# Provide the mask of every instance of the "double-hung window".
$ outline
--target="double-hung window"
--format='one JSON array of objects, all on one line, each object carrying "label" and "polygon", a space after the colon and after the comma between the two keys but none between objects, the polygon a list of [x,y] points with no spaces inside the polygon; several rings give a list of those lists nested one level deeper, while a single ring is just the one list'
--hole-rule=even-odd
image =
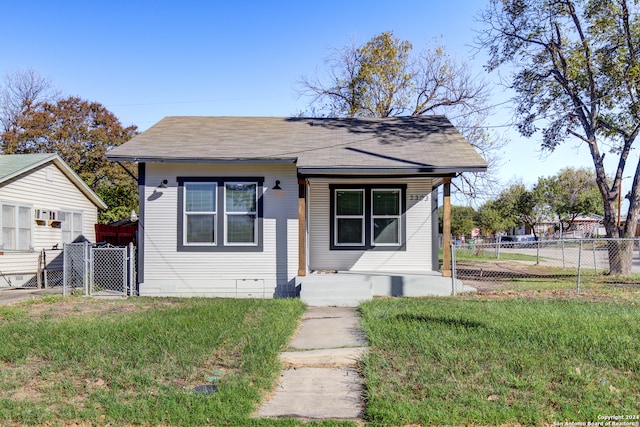
[{"label": "double-hung window", "polygon": [[255,245],[257,242],[257,208],[258,202],[257,183],[237,182],[225,182],[224,186],[225,192],[225,244],[230,245]]},{"label": "double-hung window", "polygon": [[59,211],[59,215],[62,243],[72,243],[83,240],[82,221],[82,212]]},{"label": "double-hung window", "polygon": [[2,250],[28,251],[32,250],[32,225],[33,223],[32,210],[30,206],[23,206],[14,204],[2,203],[1,227],[2,229]]},{"label": "double-hung window", "polygon": [[348,249],[361,250],[365,249],[388,250],[404,250],[405,232],[404,218],[406,185],[331,185],[331,249]]},{"label": "double-hung window", "polygon": [[217,183],[194,183],[184,183],[184,245],[215,245],[217,242],[216,218],[217,214]]},{"label": "double-hung window", "polygon": [[261,197],[263,178],[178,178],[179,187],[179,210],[178,251],[262,251],[261,221],[262,213],[262,201]]}]

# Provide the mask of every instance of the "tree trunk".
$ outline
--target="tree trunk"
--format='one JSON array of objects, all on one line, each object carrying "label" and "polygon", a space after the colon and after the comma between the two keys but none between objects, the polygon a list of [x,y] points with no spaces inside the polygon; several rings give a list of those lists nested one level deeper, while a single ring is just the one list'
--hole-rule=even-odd
[{"label": "tree trunk", "polygon": [[614,276],[627,276],[631,275],[634,244],[634,240],[611,240],[608,245],[609,265],[609,275]]},{"label": "tree trunk", "polygon": [[[625,237],[634,237],[625,235],[626,231],[629,227],[627,223],[631,220],[635,222],[637,217],[637,213],[629,212],[624,228],[625,232],[618,227],[618,217],[617,205],[618,193],[617,186],[613,186],[613,191],[605,186],[600,185],[601,191],[603,186],[606,190],[603,195],[603,199],[605,199],[604,207],[605,213],[603,222],[608,237],[612,239],[619,239]],[[614,276],[629,276],[631,273],[634,242],[630,240],[611,240],[608,245],[609,269],[609,275]]]}]

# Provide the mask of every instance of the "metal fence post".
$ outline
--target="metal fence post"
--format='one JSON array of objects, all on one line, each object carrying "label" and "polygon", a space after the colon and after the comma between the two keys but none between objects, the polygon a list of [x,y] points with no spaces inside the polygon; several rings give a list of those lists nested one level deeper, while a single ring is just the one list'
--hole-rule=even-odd
[{"label": "metal fence post", "polygon": [[564,239],[561,239],[562,257],[562,267],[565,268],[565,252]]},{"label": "metal fence post", "polygon": [[68,257],[67,244],[63,242],[63,297],[66,297],[67,293],[66,289],[67,285],[68,278],[67,255]]},{"label": "metal fence post", "polygon": [[452,281],[452,295],[456,295],[456,253],[455,246],[452,242],[451,247],[451,253],[452,275],[451,273]]},{"label": "metal fence post", "polygon": [[583,241],[581,238],[579,241],[578,264],[578,268],[577,285],[577,293],[580,293],[581,269],[581,257],[582,251]]},{"label": "metal fence post", "polygon": [[131,241],[128,246],[128,275],[127,292],[128,296],[133,296],[134,271],[134,249],[133,244]]},{"label": "metal fence post", "polygon": [[597,265],[596,252],[596,248],[595,241],[596,240],[592,239],[593,256],[594,266],[594,274],[597,274]]},{"label": "metal fence post", "polygon": [[91,271],[91,252],[89,247],[88,242],[84,242],[83,251],[83,271],[84,291],[85,291],[84,295],[90,295],[91,277],[92,272]]}]

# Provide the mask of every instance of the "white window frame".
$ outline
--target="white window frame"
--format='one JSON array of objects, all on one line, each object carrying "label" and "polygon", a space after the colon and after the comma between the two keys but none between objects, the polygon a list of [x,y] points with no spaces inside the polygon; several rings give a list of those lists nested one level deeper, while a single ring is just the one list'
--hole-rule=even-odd
[{"label": "white window frame", "polygon": [[[334,192],[334,246],[365,246],[366,208],[365,188],[336,188]],[[345,192],[362,193],[362,215],[338,215],[338,192]],[[338,225],[339,219],[360,219],[362,224],[361,238],[360,243],[340,243],[338,237],[339,229]]]},{"label": "white window frame", "polygon": [[[223,208],[224,222],[224,246],[258,246],[258,193],[260,186],[259,182],[247,181],[224,181],[222,185],[223,191],[223,198],[224,204]],[[253,212],[247,211],[229,212],[227,208],[227,185],[254,185],[255,187],[254,197],[255,197],[254,203],[255,208]],[[253,242],[229,242],[228,237],[228,220],[229,216],[246,216],[248,215],[253,215],[254,219],[254,231]]]},{"label": "white window frame", "polygon": [[[33,206],[19,203],[4,202],[0,202],[0,250],[4,251],[23,252],[33,252],[34,248],[34,231]],[[4,206],[10,206],[14,208],[14,220],[13,235],[16,247],[14,248],[7,248],[3,239],[4,233],[3,215]],[[26,228],[20,221],[20,209],[28,209],[29,211],[26,221],[28,225],[29,236],[28,249],[20,248],[20,230]]]},{"label": "white window frame", "polygon": [[[182,210],[183,218],[183,246],[190,246],[199,247],[204,246],[217,246],[218,240],[217,219],[218,221],[218,193],[219,189],[216,182],[198,181],[192,181],[188,182],[185,182],[183,189],[184,193]],[[213,215],[213,242],[188,242],[187,238],[188,218],[191,215]],[[191,185],[208,185],[213,187],[214,191],[213,197],[214,203],[214,211],[187,211],[188,187]]]},{"label": "white window frame", "polygon": [[[380,246],[395,247],[400,246],[403,234],[402,231],[402,200],[403,194],[401,188],[371,188],[371,218],[370,222],[371,232],[371,246]],[[374,194],[376,191],[383,192],[397,192],[399,193],[397,210],[399,211],[397,215],[374,215]],[[375,235],[374,220],[376,219],[397,219],[397,236],[396,234],[397,243],[375,243]]]},{"label": "white window frame", "polygon": [[[61,237],[62,243],[71,243],[75,242],[76,238],[84,235],[83,229],[84,219],[84,215],[82,211],[77,211],[71,210],[61,209],[58,214],[64,216],[65,220],[60,222]],[[69,223],[70,225],[69,231],[71,240],[69,242],[65,242],[64,237],[65,229],[64,231],[65,223]],[[75,231],[74,222],[74,215],[80,215],[80,229]],[[67,219],[69,216],[71,219],[69,222]]]}]

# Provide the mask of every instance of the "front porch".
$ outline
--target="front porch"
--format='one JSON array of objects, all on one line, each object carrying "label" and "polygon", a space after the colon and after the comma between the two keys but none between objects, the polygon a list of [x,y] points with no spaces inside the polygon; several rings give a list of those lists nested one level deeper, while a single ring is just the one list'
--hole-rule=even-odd
[{"label": "front porch", "polygon": [[371,300],[375,296],[382,297],[386,296],[407,297],[448,296],[460,293],[475,292],[475,288],[463,285],[461,281],[446,277],[438,272],[407,274],[372,272],[340,272],[316,272],[296,278],[296,284],[300,290],[300,297],[303,303],[310,306],[356,306],[364,301]]}]

